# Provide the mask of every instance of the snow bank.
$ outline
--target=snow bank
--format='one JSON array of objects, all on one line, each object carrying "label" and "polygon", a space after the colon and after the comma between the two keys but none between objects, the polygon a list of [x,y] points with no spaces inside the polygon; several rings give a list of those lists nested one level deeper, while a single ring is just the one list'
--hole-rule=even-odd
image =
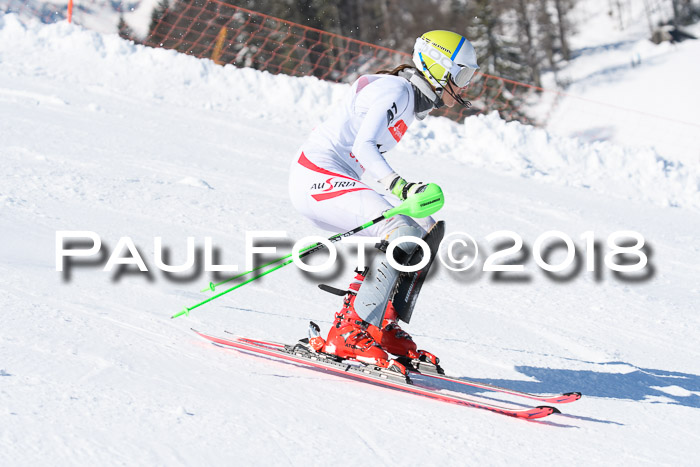
[{"label": "snow bank", "polygon": [[[105,35],[64,23],[44,25],[34,21],[25,26],[13,15],[0,16],[0,51],[4,67],[11,72],[29,75],[48,75],[73,89],[84,87],[133,99],[161,102],[181,108],[181,118],[187,118],[187,109],[202,109],[268,119],[272,128],[276,123],[295,124],[303,128],[311,128],[327,114],[333,103],[341,99],[349,86],[320,81],[312,77],[296,78],[229,66],[221,67],[208,60],[200,60],[171,50],[151,49],[122,40],[116,35]],[[698,209],[700,205],[700,166],[687,166],[677,161],[664,159],[651,148],[634,149],[605,142],[585,142],[581,139],[553,136],[543,130],[514,122],[506,123],[494,115],[469,118],[460,125],[442,118],[429,118],[408,134],[401,150],[417,152],[441,159],[456,159],[473,166],[549,183],[588,188],[605,195],[652,202],[659,205]]]},{"label": "snow bank", "polygon": [[541,181],[591,189],[601,194],[651,202],[659,205],[685,207],[697,209],[700,205],[700,171],[692,169],[679,162],[665,159],[657,154],[652,148],[632,148],[605,142],[588,143],[580,139],[553,135],[542,129],[513,122],[506,123],[495,114],[468,118],[463,125],[453,125],[449,122],[431,122],[415,134],[416,146],[420,147],[421,143],[416,139],[423,138],[427,141],[425,150],[440,148],[440,152],[473,165]]}]

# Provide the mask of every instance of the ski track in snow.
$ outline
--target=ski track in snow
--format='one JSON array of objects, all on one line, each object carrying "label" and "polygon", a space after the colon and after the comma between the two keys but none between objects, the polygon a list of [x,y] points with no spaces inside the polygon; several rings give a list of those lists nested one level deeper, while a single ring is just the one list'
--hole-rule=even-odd
[{"label": "ski track in snow", "polygon": [[[173,313],[202,299],[207,277],[180,283],[166,279],[153,265],[154,235],[173,250],[172,264],[184,261],[185,238],[211,236],[222,249],[222,262],[243,264],[244,231],[286,229],[291,239],[319,233],[291,209],[287,197],[287,167],[304,137],[348,87],[215,65],[169,51],[147,49],[66,24],[22,26],[13,15],[0,16],[0,259],[0,300],[4,310],[0,332],[0,464],[194,464],[231,462],[249,465],[352,463],[459,465],[466,463],[645,464],[693,465],[700,429],[700,346],[698,340],[699,188],[696,168],[662,159],[653,151],[553,137],[540,130],[484,116],[459,124],[432,118],[416,127],[388,161],[407,177],[428,176],[444,188],[448,202],[442,213],[450,232],[468,231],[487,253],[492,247],[484,238],[495,230],[515,230],[530,248],[539,234],[554,229],[568,233],[581,248],[580,234],[591,229],[602,242],[614,230],[638,230],[651,247],[654,277],[639,283],[623,282],[604,269],[599,281],[584,269],[565,282],[549,280],[529,257],[523,281],[495,282],[491,274],[452,274],[440,266],[426,284],[409,330],[421,346],[440,356],[448,372],[532,392],[583,391],[584,398],[541,422],[524,422],[477,410],[452,406],[213,346],[192,335],[190,327],[289,342],[304,335],[309,318],[327,328],[340,299],[316,290],[316,282],[289,266],[193,312],[189,318],[168,319]],[[117,275],[96,266],[73,268],[68,281],[55,269],[56,230],[98,231],[110,253],[121,236],[131,236],[152,272]],[[343,288],[350,277],[349,267],[327,280]]]}]

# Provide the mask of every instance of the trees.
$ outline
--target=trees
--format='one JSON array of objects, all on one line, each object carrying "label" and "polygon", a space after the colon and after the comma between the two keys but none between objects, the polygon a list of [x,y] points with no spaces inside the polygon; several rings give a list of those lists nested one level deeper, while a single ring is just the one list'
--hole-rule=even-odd
[{"label": "trees", "polygon": [[[567,14],[573,0],[339,0],[332,2],[321,0],[224,0],[229,4],[252,10],[299,24],[393,49],[407,52],[411,51],[416,37],[427,31],[435,29],[449,29],[465,35],[477,46],[478,56],[488,72],[511,79],[541,85],[541,68],[554,68],[557,58],[569,59]],[[155,36],[154,26],[167,10],[169,0],[160,0],[152,15],[151,36]],[[319,48],[318,38],[308,37],[308,47]],[[189,0],[178,0],[185,4]]]},{"label": "trees", "polygon": [[157,5],[151,14],[151,21],[149,27],[149,37],[153,44],[160,44],[163,39],[164,41],[165,35],[163,32],[157,30],[157,26],[159,22],[167,13],[169,6],[169,0],[159,0]]},{"label": "trees", "polygon": [[129,25],[125,21],[123,16],[120,17],[118,24],[118,32],[119,36],[123,38],[128,40],[135,41],[135,36],[133,31]]},{"label": "trees", "polygon": [[[556,68],[557,60],[568,58],[566,15],[574,0],[337,0],[333,2],[321,0],[172,0],[172,6],[165,0],[160,0],[153,12],[150,31],[146,44],[176,49],[184,53],[212,58],[218,37],[220,44],[216,49],[216,60],[241,66],[262,68],[274,73],[288,73],[294,75],[312,75],[333,81],[352,81],[360,74],[398,65],[400,61],[411,63],[393,50],[411,53],[416,37],[430,30],[441,29],[454,31],[465,36],[474,44],[482,73],[512,81],[489,77],[477,78],[467,92],[477,100],[474,111],[499,109],[507,119],[525,117],[515,111],[527,88],[514,82],[533,84],[539,88],[543,70]],[[378,48],[346,39],[354,39],[383,47]],[[126,25],[122,24],[119,29],[126,34]],[[250,13],[232,6],[260,13]]]}]

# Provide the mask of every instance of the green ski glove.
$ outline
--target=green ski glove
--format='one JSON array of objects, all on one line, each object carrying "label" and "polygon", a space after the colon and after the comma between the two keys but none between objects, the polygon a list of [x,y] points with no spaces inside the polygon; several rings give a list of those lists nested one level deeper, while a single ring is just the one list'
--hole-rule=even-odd
[{"label": "green ski glove", "polygon": [[394,195],[402,201],[405,201],[409,197],[417,193],[419,193],[425,190],[428,184],[422,182],[414,183],[410,183],[398,175],[395,176],[388,185],[387,189]]}]

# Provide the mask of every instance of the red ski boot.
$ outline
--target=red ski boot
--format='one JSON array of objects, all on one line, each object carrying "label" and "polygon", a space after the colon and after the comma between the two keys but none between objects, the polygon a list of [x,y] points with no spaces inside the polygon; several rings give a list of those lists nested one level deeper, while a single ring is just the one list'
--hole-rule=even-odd
[{"label": "red ski boot", "polygon": [[381,329],[375,326],[370,325],[368,331],[384,350],[391,354],[412,359],[418,359],[429,362],[437,366],[440,360],[432,353],[422,350],[418,350],[416,345],[411,336],[400,328],[396,311],[391,301],[389,301],[385,314]]},{"label": "red ski boot", "polygon": [[336,313],[334,322],[325,341],[318,337],[313,339],[309,342],[315,350],[335,355],[344,359],[353,359],[385,368],[392,369],[406,375],[406,368],[401,364],[390,358],[386,353],[367,331],[368,323],[364,322],[357,314],[354,308],[356,292],[359,288],[364,277],[360,272],[355,277],[356,281],[350,285],[350,290],[346,296],[343,307],[340,312]]}]

